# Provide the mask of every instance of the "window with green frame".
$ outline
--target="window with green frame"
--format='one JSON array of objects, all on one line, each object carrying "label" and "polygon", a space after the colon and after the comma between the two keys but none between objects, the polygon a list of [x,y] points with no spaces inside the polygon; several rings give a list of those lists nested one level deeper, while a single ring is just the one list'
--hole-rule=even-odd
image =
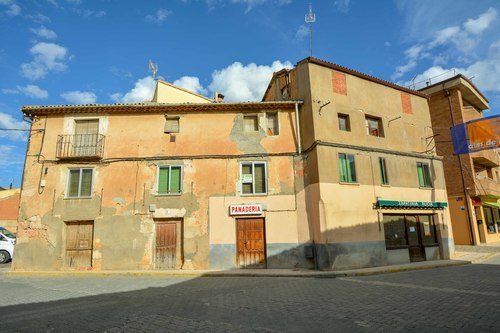
[{"label": "window with green frame", "polygon": [[242,162],[241,165],[241,176],[242,194],[247,195],[260,195],[267,194],[267,177],[266,162]]},{"label": "window with green frame", "polygon": [[353,183],[357,181],[356,175],[355,164],[355,160],[354,155],[342,153],[339,153],[338,156],[339,162],[340,178],[340,182],[348,182]]},{"label": "window with green frame", "polygon": [[430,188],[433,186],[432,185],[429,168],[429,164],[420,162],[417,162],[417,169],[419,184],[420,187],[425,187]]},{"label": "window with green frame", "polygon": [[386,185],[390,184],[389,183],[387,168],[386,163],[386,159],[382,157],[379,157],[380,174],[381,180],[381,184]]},{"label": "window with green frame", "polygon": [[66,195],[67,198],[74,198],[91,197],[92,193],[93,179],[93,168],[76,168],[74,169],[70,169],[68,175],[68,181]]},{"label": "window with green frame", "polygon": [[158,194],[161,195],[180,194],[182,190],[182,167],[178,165],[169,165],[165,166],[159,166],[158,185]]}]

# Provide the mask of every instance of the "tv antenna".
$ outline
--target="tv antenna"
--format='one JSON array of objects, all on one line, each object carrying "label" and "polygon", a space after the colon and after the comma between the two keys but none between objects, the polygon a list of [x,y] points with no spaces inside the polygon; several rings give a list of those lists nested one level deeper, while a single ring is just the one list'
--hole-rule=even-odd
[{"label": "tv antenna", "polygon": [[158,70],[158,64],[153,63],[150,59],[149,62],[149,70],[147,71],[152,72],[153,80],[157,79],[156,78],[156,74]]},{"label": "tv antenna", "polygon": [[313,24],[316,20],[315,14],[313,13],[312,8],[312,3],[310,3],[309,6],[309,11],[305,16],[305,22],[310,24],[309,25],[310,43],[310,55],[312,58],[312,22]]}]

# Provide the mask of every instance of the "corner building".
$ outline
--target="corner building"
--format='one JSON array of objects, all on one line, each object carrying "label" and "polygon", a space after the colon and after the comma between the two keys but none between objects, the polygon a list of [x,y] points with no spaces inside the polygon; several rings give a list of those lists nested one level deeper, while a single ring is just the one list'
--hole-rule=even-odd
[{"label": "corner building", "polygon": [[426,260],[449,259],[454,249],[443,169],[442,158],[436,155],[434,139],[427,100],[427,95],[389,83],[344,67],[313,58],[308,58],[298,63],[293,70],[283,70],[275,74],[266,92],[264,100],[302,100],[304,104],[300,111],[300,127],[305,169],[306,208],[310,231],[310,242],[315,245],[316,266],[321,269],[343,269],[405,263]]}]

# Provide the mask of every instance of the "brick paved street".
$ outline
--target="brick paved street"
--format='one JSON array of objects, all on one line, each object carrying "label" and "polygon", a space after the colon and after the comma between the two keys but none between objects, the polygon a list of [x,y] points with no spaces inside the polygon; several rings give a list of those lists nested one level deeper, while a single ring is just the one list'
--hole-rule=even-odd
[{"label": "brick paved street", "polygon": [[452,332],[500,332],[500,292],[498,285],[500,265],[477,264],[361,277],[326,278],[214,277],[140,277],[136,276],[92,277],[44,277],[0,275],[1,295],[1,312],[0,332],[132,332],[140,331],[155,332]]}]

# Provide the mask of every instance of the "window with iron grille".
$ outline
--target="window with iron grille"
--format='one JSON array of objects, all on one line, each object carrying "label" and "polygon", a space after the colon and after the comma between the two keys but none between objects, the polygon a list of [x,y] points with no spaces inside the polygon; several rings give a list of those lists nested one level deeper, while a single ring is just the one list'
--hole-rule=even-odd
[{"label": "window with iron grille", "polygon": [[94,168],[76,168],[74,169],[69,169],[68,176],[66,195],[67,198],[86,198],[91,197],[92,193],[93,182],[93,178]]}]

